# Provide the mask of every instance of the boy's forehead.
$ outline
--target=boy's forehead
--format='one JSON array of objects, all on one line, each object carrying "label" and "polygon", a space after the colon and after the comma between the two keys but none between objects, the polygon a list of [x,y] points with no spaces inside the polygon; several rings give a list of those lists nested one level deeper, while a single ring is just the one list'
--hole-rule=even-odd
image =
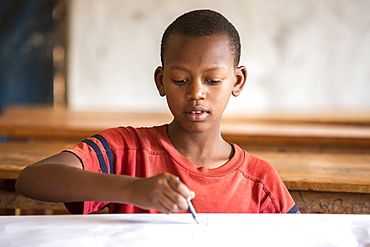
[{"label": "boy's forehead", "polygon": [[224,34],[216,34],[204,36],[192,36],[180,34],[174,34],[169,37],[167,46],[178,46],[179,43],[185,43],[191,40],[199,42],[201,44],[217,43],[221,43],[221,42],[228,45],[230,44],[230,41],[228,36]]},{"label": "boy's forehead", "polygon": [[232,51],[230,47],[230,43],[229,38],[225,35],[217,34],[206,36],[197,37],[178,34],[170,37],[164,56],[164,60],[174,60],[189,59],[197,54],[199,56],[210,58],[218,59],[220,58],[233,60],[233,55]]}]

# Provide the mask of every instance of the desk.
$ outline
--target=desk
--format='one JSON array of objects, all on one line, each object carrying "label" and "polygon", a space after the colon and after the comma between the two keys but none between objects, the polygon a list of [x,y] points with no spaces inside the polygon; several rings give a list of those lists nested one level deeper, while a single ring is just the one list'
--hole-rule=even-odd
[{"label": "desk", "polygon": [[29,165],[30,165],[45,158],[60,152],[65,149],[74,145],[74,143],[46,141],[44,142],[20,142],[0,143],[0,209],[15,210],[15,214],[20,214],[20,209],[31,210],[45,210],[44,213],[52,213],[53,211],[64,212],[66,213],[67,211],[62,203],[51,203],[33,200],[25,197],[16,192],[14,188],[15,181],[22,169]]},{"label": "desk", "polygon": [[[321,152],[328,149],[333,150],[343,149],[358,152],[359,150],[368,152],[370,145],[370,112],[348,112],[344,117],[339,114],[320,113],[312,114],[276,114],[269,117],[265,115],[225,115],[222,120],[221,131],[224,138],[228,141],[259,148],[274,147],[280,149],[310,148]],[[4,136],[11,140],[64,140],[77,142],[104,129],[119,126],[147,126],[160,125],[172,121],[171,113],[120,112],[90,112],[74,111],[66,109],[56,110],[50,107],[8,107],[0,117],[0,136]]]},{"label": "desk", "polygon": [[157,113],[113,112],[89,112],[73,111],[66,109],[62,109],[56,110],[51,107],[40,107],[25,106],[21,107],[8,107],[0,117],[0,136],[4,136],[12,140],[67,140],[75,142],[80,141],[104,129],[120,126],[149,126],[160,125],[165,123],[169,123],[172,119],[170,113]]},{"label": "desk", "polygon": [[199,214],[199,224],[195,223],[189,214],[173,214],[169,215],[161,214],[117,214],[113,215],[56,216],[4,216],[0,218],[0,243],[5,246],[135,246],[252,246],[256,247],[261,246],[298,246],[302,247],[315,246],[335,246],[340,247],[363,246],[370,246],[370,215],[294,215],[266,214],[262,215],[254,214]]},{"label": "desk", "polygon": [[71,147],[77,143],[69,142],[58,142],[48,141],[42,142],[18,142],[0,143],[0,179],[16,179],[21,171],[27,166],[58,153],[67,148]]},{"label": "desk", "polygon": [[357,154],[349,153],[326,153],[304,152],[281,152],[271,151],[251,150],[250,153],[268,161],[276,168],[283,181],[289,190],[301,212],[308,213],[329,213],[370,214],[370,153]]},{"label": "desk", "polygon": [[[370,214],[370,154],[317,153],[301,152],[286,152],[255,150],[251,150],[250,153],[268,161],[276,168],[300,209],[304,213],[336,213],[359,214]],[[73,145],[75,143],[59,142],[11,142],[7,143],[0,143],[0,179],[15,180],[20,172],[24,167],[61,151]],[[14,191],[6,191],[0,189],[0,208],[10,208],[39,209],[46,208],[54,210],[60,210],[64,208],[62,204],[48,203],[48,204],[25,198]]]}]

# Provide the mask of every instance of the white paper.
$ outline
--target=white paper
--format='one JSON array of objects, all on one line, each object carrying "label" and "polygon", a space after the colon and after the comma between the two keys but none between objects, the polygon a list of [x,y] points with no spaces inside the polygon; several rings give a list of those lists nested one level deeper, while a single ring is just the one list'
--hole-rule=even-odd
[{"label": "white paper", "polygon": [[226,246],[304,246],[322,246],[365,247],[370,246],[370,215],[327,215],[321,214],[317,215],[309,214],[294,215],[272,214],[197,214],[199,225],[195,222],[190,214],[110,214],[112,215],[48,216],[0,216],[0,246],[103,246]]}]

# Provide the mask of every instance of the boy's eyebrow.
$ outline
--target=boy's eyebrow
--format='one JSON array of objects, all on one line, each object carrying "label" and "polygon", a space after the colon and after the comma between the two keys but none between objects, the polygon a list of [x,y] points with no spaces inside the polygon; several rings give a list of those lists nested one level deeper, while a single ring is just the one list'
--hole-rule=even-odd
[{"label": "boy's eyebrow", "polygon": [[[183,67],[175,65],[173,65],[168,69],[173,70],[181,70],[186,72],[190,72],[191,71]],[[204,70],[201,72],[208,72],[218,70],[226,70],[226,67],[225,69],[222,65],[221,67],[211,67]]]}]

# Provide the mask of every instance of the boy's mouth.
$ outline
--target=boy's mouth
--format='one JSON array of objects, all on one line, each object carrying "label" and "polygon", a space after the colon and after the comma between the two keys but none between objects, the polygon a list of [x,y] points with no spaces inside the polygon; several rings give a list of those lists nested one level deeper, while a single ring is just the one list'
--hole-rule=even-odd
[{"label": "boy's mouth", "polygon": [[200,121],[204,121],[210,113],[211,112],[205,109],[201,109],[197,108],[199,109],[189,109],[184,112],[186,117],[189,121],[196,121],[196,122]]},{"label": "boy's mouth", "polygon": [[189,111],[185,113],[190,114],[200,114],[205,113],[209,114],[211,112],[207,111]]}]

